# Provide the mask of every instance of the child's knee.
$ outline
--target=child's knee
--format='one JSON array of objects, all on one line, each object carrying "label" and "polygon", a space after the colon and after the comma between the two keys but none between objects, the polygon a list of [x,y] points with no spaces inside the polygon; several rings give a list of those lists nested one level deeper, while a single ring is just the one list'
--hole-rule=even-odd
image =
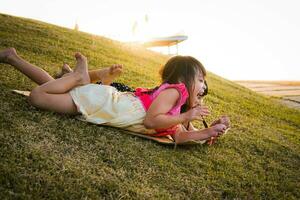
[{"label": "child's knee", "polygon": [[43,95],[44,97],[43,93],[45,93],[39,89],[39,87],[35,88],[31,91],[31,92],[29,96],[28,100],[31,105],[36,107],[40,107],[41,104],[43,100]]}]

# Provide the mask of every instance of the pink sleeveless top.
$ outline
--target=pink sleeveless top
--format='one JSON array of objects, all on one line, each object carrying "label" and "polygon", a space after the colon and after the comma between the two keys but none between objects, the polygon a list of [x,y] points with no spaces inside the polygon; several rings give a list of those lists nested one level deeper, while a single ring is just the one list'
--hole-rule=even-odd
[{"label": "pink sleeveless top", "polygon": [[[144,107],[145,111],[147,111],[154,100],[162,91],[166,89],[173,88],[177,89],[180,95],[179,99],[174,107],[172,107],[170,111],[166,114],[171,115],[179,115],[180,113],[181,107],[186,101],[189,95],[187,90],[184,84],[183,83],[175,84],[171,84],[165,83],[161,85],[160,84],[159,88],[152,93],[150,94],[144,93],[150,90],[143,88],[137,88],[135,94],[140,100],[142,103]],[[164,129],[156,129],[156,133],[157,132],[154,136],[163,136],[175,134],[178,125],[175,125],[175,126]]]}]

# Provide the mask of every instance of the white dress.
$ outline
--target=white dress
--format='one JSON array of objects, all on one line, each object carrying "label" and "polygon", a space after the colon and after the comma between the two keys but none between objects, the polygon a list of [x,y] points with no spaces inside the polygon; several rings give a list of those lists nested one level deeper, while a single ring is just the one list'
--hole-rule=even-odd
[{"label": "white dress", "polygon": [[89,84],[77,87],[71,90],[70,93],[74,102],[77,107],[77,109],[82,115],[81,119],[90,123],[106,125],[120,128],[132,131],[147,134],[151,134],[156,132],[150,129],[146,129],[143,125],[143,121],[145,117],[146,113],[141,101],[131,92],[121,92],[117,91],[114,87],[105,85],[93,84]]}]

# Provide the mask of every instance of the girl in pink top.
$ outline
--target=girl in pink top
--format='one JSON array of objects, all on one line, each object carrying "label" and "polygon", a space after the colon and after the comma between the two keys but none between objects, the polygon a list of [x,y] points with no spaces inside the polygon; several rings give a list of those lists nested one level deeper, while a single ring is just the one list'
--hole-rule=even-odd
[{"label": "girl in pink top", "polygon": [[[163,84],[151,93],[147,92],[143,92],[143,89],[137,89],[136,93],[143,103],[144,107],[147,112],[144,122],[144,126],[150,129],[154,129],[158,132],[155,136],[161,136],[170,134],[175,139],[176,143],[182,143],[191,140],[206,140],[211,137],[215,137],[223,133],[229,126],[229,118],[225,116],[213,122],[211,127],[201,130],[196,130],[190,122],[194,120],[203,120],[203,117],[209,115],[209,112],[207,107],[200,104],[198,97],[204,93],[205,88],[204,79],[206,75],[206,71],[202,64],[195,58],[188,56],[175,56],[168,60],[160,72]],[[180,113],[180,109],[185,103],[187,107],[187,111],[183,113]]]},{"label": "girl in pink top", "polygon": [[[183,143],[192,140],[197,140],[204,141],[224,133],[229,124],[229,117],[224,117],[214,122],[209,128],[198,130],[193,127],[190,122],[194,120],[202,120],[204,116],[210,115],[207,107],[200,104],[197,97],[202,95],[205,89],[204,79],[206,75],[206,70],[199,61],[192,57],[188,56],[177,56],[170,58],[161,71],[162,84],[158,87],[152,90],[146,90],[139,87],[135,93],[129,92],[118,92],[115,88],[105,85],[92,84],[93,78],[92,74],[88,71],[87,58],[79,53],[74,54],[77,62],[74,72],[56,80],[51,77],[47,72],[31,64],[19,57],[13,47],[0,52],[0,62],[10,64],[40,85],[31,91],[29,98],[29,103],[38,108],[44,109],[66,114],[81,114],[82,118],[88,122],[118,127],[130,130],[137,130],[131,127],[142,125],[146,128],[144,132],[148,134],[153,134],[157,136],[171,135],[177,144]],[[185,112],[181,113],[180,111],[183,104],[187,108]]]}]

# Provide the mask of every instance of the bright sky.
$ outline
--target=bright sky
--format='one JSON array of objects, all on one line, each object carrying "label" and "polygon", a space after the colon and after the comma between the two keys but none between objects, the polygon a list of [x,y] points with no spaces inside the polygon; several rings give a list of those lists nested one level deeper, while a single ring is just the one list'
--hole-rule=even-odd
[{"label": "bright sky", "polygon": [[[231,80],[300,80],[300,1],[296,0],[189,0],[88,0],[81,1],[69,0],[0,0],[0,12],[17,16],[31,18],[66,27],[73,28],[77,20],[80,31],[101,35],[122,41],[134,40],[149,37],[168,36],[180,33],[188,36],[188,40],[179,45],[179,53],[185,55],[191,55],[199,59],[209,71]],[[132,34],[132,28],[135,21],[137,25],[135,39]],[[144,22],[146,14],[148,18],[148,23]]]}]

